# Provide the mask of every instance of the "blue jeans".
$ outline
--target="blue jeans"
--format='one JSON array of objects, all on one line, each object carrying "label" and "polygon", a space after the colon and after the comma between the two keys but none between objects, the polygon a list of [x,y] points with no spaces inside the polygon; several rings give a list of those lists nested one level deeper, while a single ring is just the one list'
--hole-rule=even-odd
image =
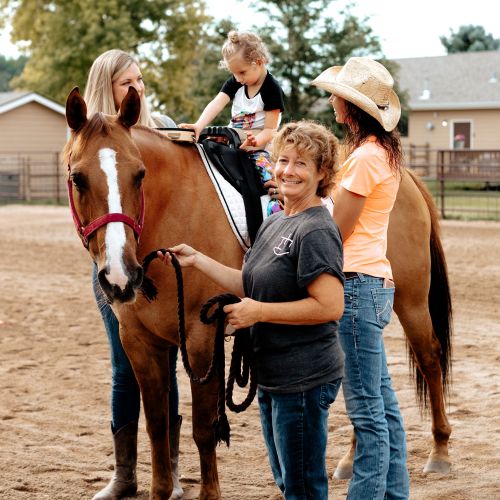
[{"label": "blue jeans", "polygon": [[352,479],[349,485],[348,500],[405,499],[409,498],[409,479],[407,467],[406,440],[402,417],[388,371],[383,339],[383,329],[391,319],[395,288],[384,288],[384,280],[358,273],[357,277],[347,279],[344,287],[345,309],[340,324],[340,341],[345,354],[345,375],[343,381],[343,391],[347,411],[353,425],[356,437],[356,447]]},{"label": "blue jeans", "polygon": [[[140,391],[130,362],[122,346],[119,334],[119,323],[109,304],[106,296],[100,287],[97,277],[97,266],[93,265],[92,281],[93,289],[97,304],[102,317],[108,338],[110,348],[112,372],[111,405],[112,416],[111,421],[112,431],[115,432],[128,423],[138,421],[140,409]],[[178,348],[175,346],[170,349],[169,357],[170,369],[169,411],[169,421],[172,425],[177,422],[179,398],[176,373],[176,365]]]},{"label": "blue jeans", "polygon": [[258,396],[261,422],[271,467],[276,484],[281,490],[286,500],[301,500],[305,499],[328,500],[328,478],[325,467],[325,460],[328,431],[328,410],[336,397],[342,380],[338,379],[333,382],[321,385],[305,392],[291,393],[273,393],[259,389]]}]

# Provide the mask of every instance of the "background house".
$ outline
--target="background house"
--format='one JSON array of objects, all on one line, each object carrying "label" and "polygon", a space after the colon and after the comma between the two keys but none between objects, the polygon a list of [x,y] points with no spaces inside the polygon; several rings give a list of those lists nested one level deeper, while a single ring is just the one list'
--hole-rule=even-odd
[{"label": "background house", "polygon": [[437,57],[398,59],[394,60],[399,66],[399,77],[400,89],[408,91],[410,108],[408,137],[403,138],[403,144],[408,147],[410,143],[419,146],[428,145],[432,149],[455,149],[466,148],[491,150],[500,148],[500,52],[494,51],[485,52],[466,52]]},{"label": "background house", "polygon": [[68,136],[64,107],[34,92],[2,92],[0,96],[0,202],[18,199],[30,200],[57,197],[64,194],[60,180],[62,176],[58,175],[61,169],[59,157]]},{"label": "background house", "polygon": [[67,139],[67,127],[65,117],[65,108],[60,105],[33,92],[0,92],[0,153],[17,152],[52,152],[61,151]]}]

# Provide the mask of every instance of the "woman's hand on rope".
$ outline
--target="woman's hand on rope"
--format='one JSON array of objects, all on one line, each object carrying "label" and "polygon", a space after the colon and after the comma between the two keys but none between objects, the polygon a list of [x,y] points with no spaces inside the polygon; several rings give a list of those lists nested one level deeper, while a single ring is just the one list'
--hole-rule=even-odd
[{"label": "woman's hand on rope", "polygon": [[223,310],[227,315],[227,319],[230,325],[236,329],[247,328],[262,320],[261,319],[262,313],[262,303],[249,298],[243,298],[240,302],[224,306]]},{"label": "woman's hand on rope", "polygon": [[185,244],[181,244],[170,248],[168,252],[164,254],[160,251],[157,252],[157,255],[160,260],[167,264],[172,264],[172,257],[169,252],[173,253],[177,259],[181,267],[189,267],[194,266],[196,257],[198,253],[195,249]]}]

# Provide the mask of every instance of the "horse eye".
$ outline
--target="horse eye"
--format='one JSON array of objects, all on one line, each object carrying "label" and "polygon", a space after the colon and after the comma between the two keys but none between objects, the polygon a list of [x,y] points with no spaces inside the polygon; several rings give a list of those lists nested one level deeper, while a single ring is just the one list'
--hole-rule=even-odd
[{"label": "horse eye", "polygon": [[78,173],[75,173],[71,174],[71,179],[76,189],[80,192],[81,192],[86,189],[87,189],[88,185],[86,177],[82,174],[77,172]]},{"label": "horse eye", "polygon": [[140,187],[142,184],[145,174],[145,169],[141,169],[135,176],[134,183],[136,187]]}]

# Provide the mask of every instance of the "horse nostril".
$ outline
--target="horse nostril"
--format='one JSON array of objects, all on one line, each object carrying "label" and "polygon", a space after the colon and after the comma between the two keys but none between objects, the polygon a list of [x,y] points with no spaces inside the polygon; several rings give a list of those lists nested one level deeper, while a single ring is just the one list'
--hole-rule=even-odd
[{"label": "horse nostril", "polygon": [[114,297],[113,294],[113,287],[109,282],[106,275],[106,269],[104,268],[98,272],[98,281],[100,286],[102,290],[106,295],[109,301],[112,302]]}]

